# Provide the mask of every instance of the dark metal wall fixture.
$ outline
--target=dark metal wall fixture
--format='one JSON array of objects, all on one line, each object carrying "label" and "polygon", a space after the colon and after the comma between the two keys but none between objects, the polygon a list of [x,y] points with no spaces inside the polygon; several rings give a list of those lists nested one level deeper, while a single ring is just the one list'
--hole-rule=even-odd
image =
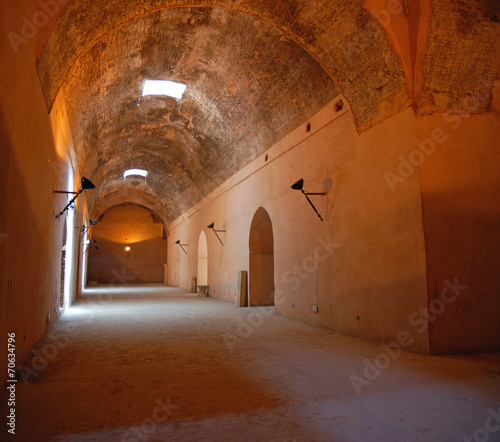
[{"label": "dark metal wall fixture", "polygon": [[218,230],[214,228],[214,224],[213,222],[207,226],[208,228],[213,230],[218,239],[221,244],[221,245],[225,246],[224,245],[221,239],[218,234],[218,232],[220,233],[224,233],[227,231],[225,230]]},{"label": "dark metal wall fixture", "polygon": [[179,245],[184,252],[186,255],[187,253],[187,251],[183,248],[188,246],[188,244],[181,244],[180,240],[176,240],[178,241],[175,241],[175,244]]},{"label": "dark metal wall fixture", "polygon": [[83,191],[84,190],[91,190],[95,188],[95,185],[88,179],[84,177],[82,177],[81,182],[81,188],[78,192],[70,191],[65,191],[55,190],[54,193],[73,194],[75,195],[66,206],[55,218],[57,219],[61,216],[70,208],[77,198]]},{"label": "dark metal wall fixture", "polygon": [[98,241],[94,239],[93,241],[92,239],[92,241],[88,243],[87,247],[83,253],[84,256],[90,248],[90,247],[94,245],[95,247],[95,249],[99,249],[99,247],[95,245],[98,244]]},{"label": "dark metal wall fixture", "polygon": [[326,196],[326,191],[322,192],[306,192],[303,190],[304,180],[300,179],[290,187],[294,190],[300,190],[303,195],[304,193],[304,195],[311,206],[321,221],[324,221],[322,217],[310,199],[309,196],[317,195]]},{"label": "dark metal wall fixture", "polygon": [[90,219],[88,225],[79,226],[75,227],[81,230],[79,237],[78,243],[80,243],[83,238],[90,228],[96,225],[97,223],[95,220],[91,219]]}]

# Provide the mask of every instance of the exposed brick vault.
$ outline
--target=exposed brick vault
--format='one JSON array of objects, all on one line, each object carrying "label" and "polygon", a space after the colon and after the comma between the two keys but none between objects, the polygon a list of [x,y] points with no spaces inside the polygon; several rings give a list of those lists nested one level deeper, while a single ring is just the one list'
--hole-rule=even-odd
[{"label": "exposed brick vault", "polygon": [[[446,0],[432,1],[427,6],[430,13],[423,44],[412,52],[418,75],[405,68],[390,34],[368,10],[363,1],[351,0],[239,0],[185,1],[147,0],[73,0],[54,23],[52,31],[39,44],[38,71],[49,111],[58,93],[64,93],[80,172],[98,184],[90,199],[93,214],[101,213],[113,205],[125,201],[147,205],[164,219],[174,219],[341,93],[349,104],[356,127],[360,132],[413,104],[416,109],[426,112],[462,105],[480,85],[483,92],[480,105],[471,110],[480,111],[488,108],[499,61],[499,2],[490,0],[463,2]],[[189,86],[181,102],[168,98],[139,97],[145,79],[166,79],[185,83]],[[131,166],[149,170],[148,179],[122,180],[123,171]],[[453,37],[458,32],[467,36],[457,45]],[[402,13],[407,14],[407,0]]]}]

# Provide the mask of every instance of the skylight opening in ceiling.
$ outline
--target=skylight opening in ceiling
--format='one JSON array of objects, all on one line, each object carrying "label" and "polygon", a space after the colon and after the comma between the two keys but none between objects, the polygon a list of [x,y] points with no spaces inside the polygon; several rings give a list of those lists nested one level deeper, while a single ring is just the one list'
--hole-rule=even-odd
[{"label": "skylight opening in ceiling", "polygon": [[187,86],[184,84],[174,82],[166,80],[146,80],[144,86],[142,96],[147,96],[154,95],[158,96],[160,95],[172,97],[177,99],[181,99],[185,90]]},{"label": "skylight opening in ceiling", "polygon": [[146,177],[148,173],[147,171],[140,169],[128,169],[130,170],[126,170],[123,175],[124,179],[128,177],[129,176],[140,176],[146,178]]}]

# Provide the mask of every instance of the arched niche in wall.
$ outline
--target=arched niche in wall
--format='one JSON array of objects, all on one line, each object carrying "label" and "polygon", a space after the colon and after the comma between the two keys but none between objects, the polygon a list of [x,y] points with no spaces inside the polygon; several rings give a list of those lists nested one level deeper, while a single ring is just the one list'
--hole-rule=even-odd
[{"label": "arched niche in wall", "polygon": [[199,236],[198,247],[198,253],[197,276],[197,286],[208,286],[208,250],[206,234],[203,230]]},{"label": "arched niche in wall", "polygon": [[274,305],[274,244],[272,223],[269,214],[264,208],[260,207],[256,212],[253,218],[250,230],[249,247],[249,306],[267,306]]}]

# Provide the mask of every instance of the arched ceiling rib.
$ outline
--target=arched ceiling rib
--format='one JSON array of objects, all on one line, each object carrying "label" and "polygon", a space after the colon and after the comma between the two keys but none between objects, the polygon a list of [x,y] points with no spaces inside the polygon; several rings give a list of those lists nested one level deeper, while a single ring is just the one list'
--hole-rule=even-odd
[{"label": "arched ceiling rib", "polygon": [[255,18],[270,25],[305,49],[334,78],[350,105],[358,130],[364,130],[389,116],[406,108],[410,102],[406,80],[397,55],[392,48],[384,30],[364,8],[364,2],[360,0],[325,0],[312,2],[308,0],[284,0],[280,1],[258,0],[197,0],[129,0],[124,7],[123,0],[75,0],[66,9],[49,38],[39,61],[38,68],[42,86],[49,109],[69,70],[79,57],[112,30],[153,11],[190,6],[216,7],[239,12]]},{"label": "arched ceiling rib", "polygon": [[[94,192],[91,203],[107,192],[122,187],[147,189],[162,198],[171,219],[178,216],[333,99],[339,92],[331,78],[313,58],[299,46],[263,22],[246,15],[219,8],[177,8],[152,13],[138,18],[108,33],[75,62],[63,86],[80,172],[98,184],[98,192]],[[144,81],[151,78],[178,81],[189,85],[181,102],[165,97],[140,97]],[[149,172],[146,182],[123,180],[123,171],[129,168],[141,168]]]},{"label": "arched ceiling rib", "polygon": [[111,208],[124,203],[131,203],[145,208],[156,214],[161,220],[167,232],[168,232],[167,225],[168,227],[169,221],[168,214],[163,203],[156,195],[136,189],[128,189],[123,188],[119,189],[116,189],[104,194],[93,206],[90,215],[90,219],[97,219],[105,212]]}]

